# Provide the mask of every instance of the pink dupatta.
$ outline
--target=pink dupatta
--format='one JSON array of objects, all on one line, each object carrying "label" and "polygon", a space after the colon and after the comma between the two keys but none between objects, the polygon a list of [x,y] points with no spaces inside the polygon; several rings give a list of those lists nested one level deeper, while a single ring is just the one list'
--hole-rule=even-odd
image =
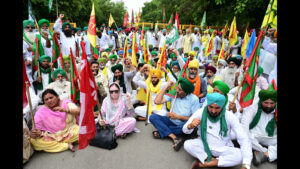
[{"label": "pink dupatta", "polygon": [[[36,128],[40,130],[49,132],[54,134],[55,133],[64,129],[66,125],[66,121],[67,113],[63,112],[55,111],[53,111],[45,106],[43,106],[37,111],[34,117]],[[69,99],[63,100],[62,107],[66,109],[68,103],[73,102]]]}]

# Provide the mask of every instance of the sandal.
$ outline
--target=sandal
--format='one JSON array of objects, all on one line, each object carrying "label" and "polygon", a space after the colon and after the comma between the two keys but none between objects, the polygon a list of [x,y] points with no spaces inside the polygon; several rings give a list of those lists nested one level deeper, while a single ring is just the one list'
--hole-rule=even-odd
[{"label": "sandal", "polygon": [[157,139],[161,139],[161,137],[158,131],[153,131],[152,133],[154,138]]},{"label": "sandal", "polygon": [[174,150],[177,151],[179,150],[184,142],[185,141],[181,138],[177,138],[177,137],[172,141],[174,141],[173,146]]}]

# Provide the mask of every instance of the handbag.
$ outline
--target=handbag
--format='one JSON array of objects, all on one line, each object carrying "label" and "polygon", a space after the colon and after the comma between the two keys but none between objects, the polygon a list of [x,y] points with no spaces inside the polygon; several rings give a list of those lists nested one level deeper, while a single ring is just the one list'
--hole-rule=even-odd
[{"label": "handbag", "polygon": [[94,146],[111,150],[112,149],[116,148],[118,145],[117,141],[116,143],[117,137],[115,131],[115,127],[111,125],[107,124],[106,125],[105,124],[106,128],[105,130],[98,122],[96,125],[96,130],[95,137],[92,139],[91,139],[89,144],[92,146]]}]

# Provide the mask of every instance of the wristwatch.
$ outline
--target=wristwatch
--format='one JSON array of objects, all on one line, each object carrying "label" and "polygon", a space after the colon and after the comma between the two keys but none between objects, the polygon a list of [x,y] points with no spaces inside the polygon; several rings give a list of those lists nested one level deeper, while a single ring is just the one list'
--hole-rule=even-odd
[{"label": "wristwatch", "polygon": [[242,168],[250,169],[250,165],[246,164],[244,164],[243,163]]}]

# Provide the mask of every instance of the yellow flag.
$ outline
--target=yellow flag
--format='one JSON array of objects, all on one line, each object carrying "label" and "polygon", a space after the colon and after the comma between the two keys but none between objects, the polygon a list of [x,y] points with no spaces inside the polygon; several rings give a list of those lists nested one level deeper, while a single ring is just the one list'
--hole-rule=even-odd
[{"label": "yellow flag", "polygon": [[243,43],[241,49],[241,56],[244,57],[246,53],[246,49],[250,38],[249,37],[247,30],[246,31],[244,37]]},{"label": "yellow flag", "polygon": [[269,25],[273,28],[277,28],[277,0],[270,0],[270,2],[267,9],[263,22],[261,28],[265,27],[265,26]]},{"label": "yellow flag", "polygon": [[225,57],[225,40],[223,40],[222,46],[219,54],[217,63],[216,64],[218,67],[218,63],[219,59],[224,59]]},{"label": "yellow flag", "polygon": [[212,33],[212,35],[208,43],[207,42],[207,46],[205,46],[205,56],[208,57],[208,55],[212,52],[213,48],[214,40],[214,33]]},{"label": "yellow flag", "polygon": [[115,22],[111,14],[110,13],[109,22],[109,27],[111,27],[111,25]]},{"label": "yellow flag", "polygon": [[90,42],[93,47],[96,48],[96,42],[97,44],[96,37],[96,22],[95,15],[94,2],[92,5],[92,10],[89,22],[88,27],[87,35]]},{"label": "yellow flag", "polygon": [[161,53],[159,59],[157,63],[157,68],[159,71],[162,66],[165,58],[164,59],[164,55],[167,54],[163,52],[166,52],[166,42],[165,40],[164,45],[160,53]]},{"label": "yellow flag", "polygon": [[132,35],[133,36],[132,45],[132,54],[131,59],[132,63],[135,67],[139,67],[138,66],[136,58],[136,49],[135,51],[136,45],[136,36],[134,31]]},{"label": "yellow flag", "polygon": [[229,38],[229,45],[231,46],[235,44],[236,44],[236,43],[238,40],[237,35],[236,22],[236,18],[235,16],[231,24]]}]

